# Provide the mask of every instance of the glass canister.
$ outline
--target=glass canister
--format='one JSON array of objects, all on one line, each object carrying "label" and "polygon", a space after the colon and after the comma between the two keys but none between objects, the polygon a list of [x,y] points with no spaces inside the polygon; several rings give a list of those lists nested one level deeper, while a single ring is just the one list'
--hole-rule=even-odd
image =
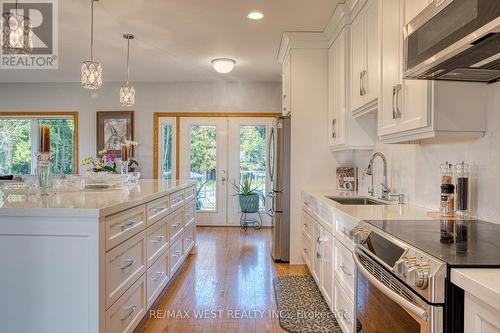
[{"label": "glass canister", "polygon": [[441,192],[440,211],[441,215],[447,217],[454,216],[455,209],[454,202],[454,198],[455,186],[452,184],[445,184],[441,185]]},{"label": "glass canister", "polygon": [[467,215],[469,208],[469,194],[470,188],[469,184],[470,176],[470,165],[464,162],[461,162],[455,166],[456,192],[456,209],[457,215]]},{"label": "glass canister", "polygon": [[453,168],[452,164],[446,162],[440,165],[441,173],[441,185],[446,185],[453,184]]}]

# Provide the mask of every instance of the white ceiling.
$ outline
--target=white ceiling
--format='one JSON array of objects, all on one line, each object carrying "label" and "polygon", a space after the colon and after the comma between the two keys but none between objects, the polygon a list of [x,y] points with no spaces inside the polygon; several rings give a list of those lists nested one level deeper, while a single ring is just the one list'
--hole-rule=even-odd
[{"label": "white ceiling", "polygon": [[[126,42],[121,36],[125,31],[137,35],[131,46],[132,81],[204,81],[224,79],[251,81],[279,81],[280,66],[275,59],[282,33],[286,31],[321,31],[325,28],[338,0],[115,0],[102,0],[95,4],[96,19],[95,54],[94,58],[102,63],[105,81],[121,81],[125,79],[125,66]],[[0,70],[0,81],[72,82],[80,80],[80,62],[89,58],[90,12],[90,0],[59,0],[59,70]],[[217,57],[230,57],[238,61],[235,70],[229,75],[216,74],[211,67],[210,60]],[[246,18],[248,12],[257,9],[266,15],[262,21],[253,21]]]}]

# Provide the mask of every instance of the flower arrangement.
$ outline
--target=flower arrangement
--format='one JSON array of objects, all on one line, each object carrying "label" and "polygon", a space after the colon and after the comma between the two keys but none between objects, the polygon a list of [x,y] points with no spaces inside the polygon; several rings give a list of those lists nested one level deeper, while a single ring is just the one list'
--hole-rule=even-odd
[{"label": "flower arrangement", "polygon": [[115,154],[111,153],[108,154],[107,150],[103,150],[98,152],[99,157],[96,161],[93,157],[88,157],[84,158],[82,162],[82,166],[88,165],[92,166],[86,170],[88,171],[99,172],[105,172],[118,173],[116,159],[117,159]]}]

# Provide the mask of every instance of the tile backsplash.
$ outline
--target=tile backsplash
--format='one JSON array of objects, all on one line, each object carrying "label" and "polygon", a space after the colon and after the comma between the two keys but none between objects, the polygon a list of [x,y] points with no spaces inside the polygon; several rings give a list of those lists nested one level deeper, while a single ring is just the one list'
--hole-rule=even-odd
[{"label": "tile backsplash", "polygon": [[[465,161],[473,166],[471,204],[472,213],[482,219],[500,224],[500,82],[486,87],[488,93],[487,132],[485,137],[476,140],[451,143],[418,145],[414,144],[402,144],[390,145],[377,142],[375,150],[385,154],[388,160],[388,181],[394,193],[404,193],[411,203],[431,209],[437,210],[439,205],[440,181],[440,164],[446,161],[453,163]],[[370,182],[370,177],[362,179],[362,173],[368,164],[372,151],[356,151],[353,156],[354,164],[360,171],[360,189],[365,192]],[[382,173],[382,162],[377,159],[375,170],[375,191],[380,192],[379,184]]]}]

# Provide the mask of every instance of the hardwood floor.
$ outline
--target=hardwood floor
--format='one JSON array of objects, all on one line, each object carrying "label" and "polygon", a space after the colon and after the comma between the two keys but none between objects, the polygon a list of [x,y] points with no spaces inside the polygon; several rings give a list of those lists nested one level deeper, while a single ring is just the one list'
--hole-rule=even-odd
[{"label": "hardwood floor", "polygon": [[181,271],[171,283],[166,293],[155,308],[154,312],[150,311],[149,317],[142,329],[141,333],[194,332],[223,332],[227,333],[248,332],[286,332],[280,328],[276,313],[276,307],[272,279],[279,275],[302,275],[309,274],[307,268],[303,265],[278,264],[273,262],[270,255],[270,243],[271,229],[265,228],[257,231],[251,230],[245,232],[239,228],[198,227],[198,253],[189,257]]}]

